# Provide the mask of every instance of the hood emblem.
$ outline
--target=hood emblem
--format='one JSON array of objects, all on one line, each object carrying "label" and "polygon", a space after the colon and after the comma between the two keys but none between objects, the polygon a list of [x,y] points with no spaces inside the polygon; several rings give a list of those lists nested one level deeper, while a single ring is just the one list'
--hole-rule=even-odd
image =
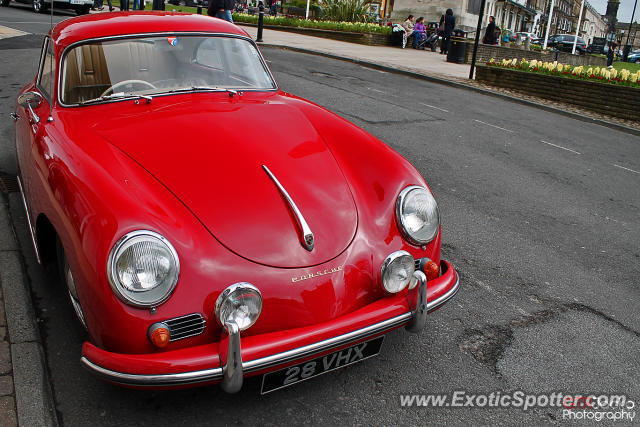
[{"label": "hood emblem", "polygon": [[281,194],[285,199],[296,220],[299,229],[300,241],[303,247],[310,252],[313,250],[315,242],[314,236],[304,217],[291,197],[282,185],[268,168],[266,165],[262,165],[263,169],[275,184]]},{"label": "hood emblem", "polygon": [[312,278],[330,274],[338,272],[343,270],[343,266],[339,266],[329,269],[324,269],[323,271],[319,271],[310,273],[300,276],[294,277],[290,280],[294,283]]}]

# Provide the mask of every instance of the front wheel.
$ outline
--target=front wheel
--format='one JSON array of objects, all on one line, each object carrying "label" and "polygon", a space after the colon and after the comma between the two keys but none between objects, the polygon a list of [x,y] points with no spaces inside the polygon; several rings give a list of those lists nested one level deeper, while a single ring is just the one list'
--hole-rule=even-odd
[{"label": "front wheel", "polygon": [[70,300],[78,319],[86,331],[87,328],[82,309],[79,302],[74,277],[70,269],[67,257],[61,242],[59,238],[56,239],[57,265],[60,279],[67,289]]},{"label": "front wheel", "polygon": [[32,8],[34,12],[39,13],[46,13],[46,9],[47,9],[44,3],[44,0],[33,0],[32,4]]}]

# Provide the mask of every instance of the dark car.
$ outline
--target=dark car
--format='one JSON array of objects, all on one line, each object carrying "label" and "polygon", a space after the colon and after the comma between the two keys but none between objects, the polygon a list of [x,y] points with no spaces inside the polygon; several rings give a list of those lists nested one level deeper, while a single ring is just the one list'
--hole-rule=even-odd
[{"label": "dark car", "polygon": [[[548,41],[547,46],[554,49],[565,52],[572,52],[575,39],[576,35],[563,34],[550,36]],[[576,45],[576,53],[581,54],[586,54],[587,45],[584,39],[579,36]]]},{"label": "dark car", "polygon": [[637,50],[630,53],[629,54],[627,58],[627,62],[638,63],[640,63],[640,50]]},{"label": "dark car", "polygon": [[[55,0],[52,6],[56,9],[73,9],[79,15],[85,14],[89,13],[90,9],[93,5],[93,0]],[[51,6],[52,0],[15,0],[19,3],[30,4],[34,12],[39,13],[46,13]],[[8,6],[12,0],[1,0],[0,3],[3,6]]]}]

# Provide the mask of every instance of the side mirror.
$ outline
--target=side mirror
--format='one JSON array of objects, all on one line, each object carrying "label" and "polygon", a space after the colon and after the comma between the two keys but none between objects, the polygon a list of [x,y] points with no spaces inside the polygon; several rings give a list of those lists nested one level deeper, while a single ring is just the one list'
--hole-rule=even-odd
[{"label": "side mirror", "polygon": [[39,92],[31,91],[20,95],[17,100],[18,104],[25,108],[31,108],[39,106],[41,104],[43,97]]},{"label": "side mirror", "polygon": [[18,104],[24,108],[28,109],[29,112],[34,123],[40,123],[40,118],[34,113],[33,107],[39,106],[42,102],[43,96],[39,93],[34,91],[30,91],[20,95],[17,100]]}]

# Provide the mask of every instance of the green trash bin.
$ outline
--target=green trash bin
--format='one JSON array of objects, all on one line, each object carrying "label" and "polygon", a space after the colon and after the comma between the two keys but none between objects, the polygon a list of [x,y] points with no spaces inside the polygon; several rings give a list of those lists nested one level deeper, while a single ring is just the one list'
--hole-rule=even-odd
[{"label": "green trash bin", "polygon": [[449,44],[447,56],[447,62],[458,63],[465,63],[467,49],[467,45],[465,38],[452,36],[449,41]]}]

